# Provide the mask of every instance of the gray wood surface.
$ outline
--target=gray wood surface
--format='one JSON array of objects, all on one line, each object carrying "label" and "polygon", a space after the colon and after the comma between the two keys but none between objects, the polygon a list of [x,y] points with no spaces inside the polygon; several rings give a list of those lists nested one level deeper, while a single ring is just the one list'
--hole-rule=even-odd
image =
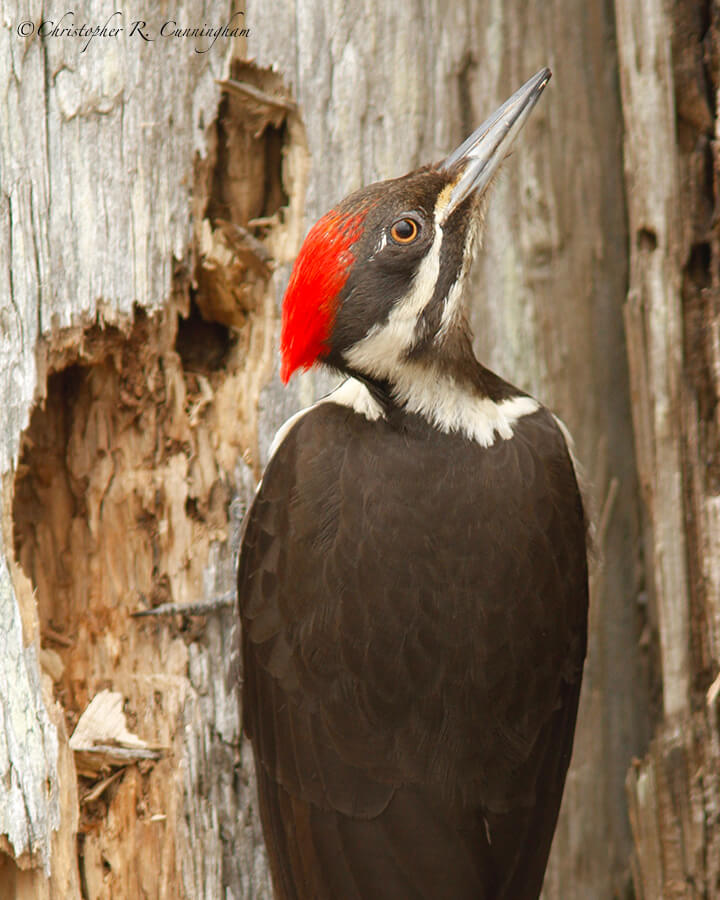
[{"label": "gray wood surface", "polygon": [[717,111],[720,20],[715,6],[682,0],[671,5],[651,1],[640,17],[631,7],[617,1],[617,29],[625,129],[625,157],[631,256],[630,279],[625,313],[638,473],[642,496],[649,608],[658,637],[659,703],[650,749],[628,772],[627,789],[635,848],[633,871],[636,895],[639,899],[716,897],[720,883],[720,831],[717,814],[720,762],[718,735],[718,611],[720,599],[720,523],[718,493],[720,371],[717,186]]},{"label": "gray wood surface", "polygon": [[[9,2],[0,29],[0,377],[3,564],[0,568],[0,803],[0,874],[16,896],[123,896],[269,898],[247,749],[241,747],[235,688],[225,680],[234,654],[231,609],[200,616],[132,619],[129,613],[161,603],[196,603],[231,591],[240,522],[275,430],[286,416],[326,391],[333,380],[325,374],[304,374],[283,389],[277,374],[277,313],[291,264],[309,225],[350,190],[443,156],[537,68],[550,64],[554,76],[493,191],[483,249],[475,269],[471,314],[480,358],[554,408],[574,434],[595,522],[590,650],[573,763],[544,893],[547,898],[613,897],[629,885],[631,838],[624,787],[630,760],[644,755],[652,730],[655,630],[662,659],[664,712],[680,711],[689,697],[691,616],[684,556],[680,450],[663,397],[677,390],[682,348],[676,203],[682,191],[669,150],[675,141],[665,18],[660,6],[640,21],[629,3],[524,2],[262,3],[252,0],[245,10],[248,39],[220,40],[205,54],[188,40],[95,39],[84,53],[78,40],[17,37],[18,24],[50,13]],[[77,780],[66,736],[92,695],[107,687],[124,693],[130,730],[164,750],[160,764],[125,769],[108,785]],[[226,22],[228,13],[185,0],[172,17],[189,25]],[[704,548],[717,547],[717,513],[708,489],[701,491]],[[102,24],[108,12],[89,1],[75,19]],[[717,656],[714,624],[703,650],[710,670]],[[217,85],[227,78],[253,85],[255,96]],[[144,12],[155,33],[170,13]],[[628,376],[623,315],[626,298],[631,370]],[[702,607],[717,623],[717,591]],[[720,584],[715,567],[702,576]],[[204,331],[202,314],[219,328]]]},{"label": "gray wood surface", "polygon": [[[638,643],[644,622],[638,566],[638,506],[622,312],[628,276],[625,188],[622,165],[622,122],[612,8],[600,3],[559,2],[414,4],[403,10],[352,10],[329,3],[297,4],[285,19],[261,4],[248,7],[256,28],[253,50],[261,64],[274,64],[289,80],[304,117],[311,160],[306,211],[308,225],[349,191],[370,181],[402,174],[414,165],[442,157],[541,65],[550,65],[554,76],[494,187],[478,263],[471,314],[479,356],[503,376],[530,390],[564,419],[575,438],[596,527],[590,646],[573,763],[546,883],[548,898],[609,897],[629,884],[630,833],[623,785],[630,758],[641,753],[649,735],[647,663]],[[264,392],[260,429],[268,441],[282,410],[293,408],[276,378]],[[295,388],[298,406],[327,389],[326,380],[308,374]]]}]

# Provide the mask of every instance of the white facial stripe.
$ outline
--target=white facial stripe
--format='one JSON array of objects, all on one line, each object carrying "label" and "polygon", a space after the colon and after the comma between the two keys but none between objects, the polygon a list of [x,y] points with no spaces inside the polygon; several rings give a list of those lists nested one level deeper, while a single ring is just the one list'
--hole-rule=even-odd
[{"label": "white facial stripe", "polygon": [[461,302],[462,290],[464,286],[464,271],[457,280],[452,285],[445,300],[443,310],[440,327],[434,339],[437,343],[441,343],[444,339],[459,315],[461,308]]},{"label": "white facial stripe", "polygon": [[[459,275],[451,287],[445,300],[440,327],[435,338],[436,343],[441,343],[454,323],[458,318],[462,309],[462,295],[468,273],[474,256],[476,243],[480,233],[480,227],[484,218],[483,209],[476,210],[468,227],[468,231],[465,238],[462,267]],[[439,208],[436,212],[436,218],[442,212]]]},{"label": "white facial stripe", "polygon": [[[345,358],[351,367],[373,377],[387,379],[392,383],[394,400],[408,411],[422,416],[435,427],[446,433],[460,433],[484,447],[492,446],[497,437],[509,439],[519,418],[536,412],[541,406],[531,397],[517,397],[496,403],[455,382],[434,366],[407,359],[407,352],[413,345],[418,320],[433,297],[439,273],[443,229],[437,222],[447,204],[450,190],[446,196],[440,195],[435,210],[435,238],[417,272],[411,291],[394,307],[385,323],[374,326],[364,338],[345,352]],[[461,312],[462,294],[466,272],[472,257],[472,245],[477,235],[479,222],[470,225],[474,230],[466,244],[462,270],[446,296],[438,337],[441,341]],[[358,382],[366,396],[372,400],[367,390]],[[356,408],[357,396],[350,405]]]},{"label": "white facial stripe", "polygon": [[421,263],[415,276],[411,290],[391,311],[386,322],[373,326],[364,338],[344,353],[345,358],[352,368],[375,377],[386,378],[394,371],[412,344],[418,319],[432,298],[439,273],[440,250],[443,238],[442,228],[436,225],[433,243]]},{"label": "white facial stripe", "polygon": [[[377,377],[385,378],[411,347],[415,338],[417,323],[434,295],[435,286],[439,277],[440,253],[443,237],[442,219],[454,184],[449,184],[438,196],[434,212],[435,236],[430,249],[417,272],[411,292],[393,309],[385,323],[373,327],[365,338],[345,353],[345,357],[352,367]],[[483,218],[482,212],[478,210],[471,221],[465,243],[462,269],[445,297],[440,327],[435,341],[443,339],[460,312],[462,299],[462,290],[474,253],[474,249]],[[387,234],[383,232],[373,252],[372,259],[387,245]]]}]

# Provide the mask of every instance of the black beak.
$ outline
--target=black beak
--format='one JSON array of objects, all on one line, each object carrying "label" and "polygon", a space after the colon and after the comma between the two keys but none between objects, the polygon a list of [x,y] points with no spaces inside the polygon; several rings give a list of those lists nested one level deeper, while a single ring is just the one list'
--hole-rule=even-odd
[{"label": "black beak", "polygon": [[546,67],[539,71],[519,89],[469,137],[439,165],[442,172],[456,167],[461,174],[453,187],[448,204],[442,212],[442,222],[472,193],[481,194],[487,187],[507,154],[551,76],[551,70]]}]

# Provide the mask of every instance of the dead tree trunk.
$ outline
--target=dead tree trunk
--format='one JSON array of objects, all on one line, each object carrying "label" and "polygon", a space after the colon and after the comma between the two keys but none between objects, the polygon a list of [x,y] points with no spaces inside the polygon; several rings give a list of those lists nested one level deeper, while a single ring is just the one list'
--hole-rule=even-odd
[{"label": "dead tree trunk", "polygon": [[[293,14],[278,18],[266,5],[253,3],[248,10],[256,25],[254,48],[259,64],[275,66],[289,78],[303,114],[312,162],[308,191],[308,221],[322,213],[348,191],[374,179],[401,174],[413,165],[442,156],[542,64],[549,64],[555,73],[491,199],[472,312],[479,355],[501,374],[539,396],[568,422],[587,470],[598,548],[593,574],[592,633],[574,759],[545,888],[547,898],[609,898],[629,889],[631,838],[623,786],[630,758],[644,751],[649,733],[648,651],[639,646],[646,615],[639,575],[637,494],[622,313],[628,274],[625,190],[622,174],[622,126],[613,11],[607,4],[564,1],[518,3],[427,4],[356,17],[349,6],[339,21],[328,3],[296,3]],[[309,376],[301,383],[299,401],[306,402],[325,387]],[[273,414],[281,392],[275,380],[263,395]]]},{"label": "dead tree trunk", "polygon": [[[246,35],[211,41],[161,34],[161,13],[137,32],[83,41],[44,34],[20,36],[25,10],[10,3],[4,23],[0,96],[7,98],[0,149],[0,884],[10,897],[270,897],[247,750],[240,745],[230,600],[214,610],[132,618],[132,614],[231,596],[238,527],[277,424],[329,385],[326,377],[305,374],[284,390],[275,374],[278,301],[306,226],[351,189],[442,156],[543,64],[555,72],[508,168],[497,182],[471,311],[479,355],[502,375],[535,393],[570,425],[588,474],[598,547],[594,571],[590,651],[574,760],[544,893],[547,898],[606,898],[625,891],[632,845],[623,781],[651,734],[654,609],[659,613],[666,703],[684,706],[698,678],[684,673],[681,640],[695,619],[676,588],[713,623],[710,571],[702,594],[667,548],[684,506],[712,521],[712,484],[694,461],[711,447],[710,419],[698,388],[694,408],[677,381],[683,371],[679,296],[691,291],[695,323],[709,315],[708,282],[682,281],[685,260],[701,274],[715,243],[666,235],[664,220],[645,217],[634,182],[650,166],[661,179],[674,163],[641,155],[648,152],[628,114],[643,103],[633,77],[634,29],[641,27],[617,0],[628,176],[623,180],[616,28],[611,3],[552,0],[412,3],[408,0],[368,8],[298,0],[293,5],[251,1],[237,22]],[[629,383],[632,385],[641,486],[669,519],[656,518],[655,506],[644,527],[646,572],[657,562],[660,582],[649,595],[642,581]],[[177,28],[226,24],[209,20],[202,4],[186,0],[172,16]],[[715,677],[713,631],[697,629],[697,670]],[[652,391],[668,383],[682,413],[683,441],[670,430],[664,395]],[[676,147],[667,89],[654,96],[670,156]],[[622,311],[632,264],[627,316],[632,380],[628,381]],[[663,215],[679,216],[677,167]],[[88,24],[107,18],[98,1],[85,4]],[[84,737],[67,738],[92,700]],[[710,547],[709,523],[686,546]]]},{"label": "dead tree trunk", "polygon": [[716,4],[680,1],[673,3],[650,2],[640,17],[625,3],[616,3],[625,130],[625,158],[630,227],[631,273],[626,315],[637,459],[643,504],[647,584],[654,627],[659,633],[662,710],[648,753],[628,774],[628,797],[635,844],[634,881],[638,898],[711,898],[720,894],[720,830],[718,823],[720,752],[718,709],[720,654],[720,405],[720,333],[718,216],[717,94],[719,85],[720,14]]},{"label": "dead tree trunk", "polygon": [[[602,3],[579,4],[571,1],[518,3],[431,4],[354,16],[350,5],[338,21],[329,3],[296,3],[293,13],[279,17],[267,4],[251,3],[248,10],[256,27],[253,49],[260,64],[276,66],[291,82],[305,121],[312,164],[307,200],[307,218],[310,222],[352,189],[377,178],[401,174],[413,165],[441,157],[543,63],[552,66],[555,77],[533,114],[510,166],[494,189],[472,315],[480,356],[506,377],[541,397],[569,423],[587,470],[597,522],[598,561],[593,574],[592,635],[574,759],[546,884],[547,898],[610,897],[628,888],[631,839],[623,785],[629,760],[644,749],[649,731],[648,652],[639,647],[645,616],[637,556],[637,500],[622,317],[628,262],[622,158],[622,125],[612,10]],[[264,393],[266,413],[260,421],[276,424],[277,411],[288,398],[275,379]],[[302,378],[291,411],[321,393],[327,385],[312,375]]]},{"label": "dead tree trunk", "polygon": [[[247,762],[241,753],[236,685],[226,680],[234,645],[231,602],[208,615],[131,618],[164,603],[195,603],[232,592],[238,525],[259,468],[256,407],[259,389],[271,372],[275,304],[271,260],[286,261],[297,249],[306,164],[302,130],[279,77],[244,64],[247,40],[239,34],[211,39],[159,33],[165,19],[187,27],[225,24],[210,20],[203,4],[189,0],[134,35],[126,13],[112,20],[125,32],[90,41],[56,33],[12,2],[3,16],[1,177],[0,465],[3,476],[0,570],[0,883],[1,897],[266,897],[269,891]],[[96,1],[63,21],[65,27],[105,23],[107,10]],[[96,714],[71,752],[68,737],[93,698]],[[250,93],[231,93],[216,82],[230,78],[251,84]]]}]

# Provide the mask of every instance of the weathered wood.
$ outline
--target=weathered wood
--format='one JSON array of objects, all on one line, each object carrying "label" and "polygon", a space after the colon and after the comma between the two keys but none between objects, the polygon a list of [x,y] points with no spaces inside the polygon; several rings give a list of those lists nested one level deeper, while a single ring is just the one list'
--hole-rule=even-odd
[{"label": "weathered wood", "polygon": [[625,145],[631,249],[631,270],[626,317],[637,434],[643,437],[635,444],[640,482],[652,525],[652,564],[648,570],[654,579],[662,655],[664,713],[669,716],[684,712],[689,699],[689,610],[679,431],[680,391],[682,345],[681,272],[683,245],[681,188],[675,137],[676,115],[670,47],[670,22],[662,2],[649,3],[643,15],[637,15],[630,4],[616,3],[625,123]]},{"label": "weathered wood", "polygon": [[23,636],[23,624],[13,590],[10,574],[6,561],[2,558],[0,566],[0,683],[5,686],[0,703],[2,727],[0,731],[0,771],[4,777],[4,787],[0,802],[0,825],[5,846],[10,845],[15,856],[34,858],[49,870],[52,831],[58,827],[60,819],[60,800],[58,790],[58,735],[45,707],[42,691],[36,642],[26,648]]},{"label": "weathered wood", "polygon": [[[269,897],[247,748],[240,746],[235,689],[226,679],[235,644],[229,608],[202,617],[130,617],[140,609],[203,603],[232,590],[234,553],[242,514],[277,424],[328,387],[327,375],[302,375],[286,391],[273,373],[278,301],[305,228],[351,189],[443,155],[535,69],[549,63],[555,75],[494,192],[472,314],[480,355],[504,375],[530,389],[568,421],[588,472],[603,561],[594,570],[591,646],[575,756],[545,891],[547,898],[609,897],[626,883],[630,842],[622,783],[630,758],[645,749],[649,709],[640,632],[646,624],[637,559],[636,492],[622,323],[628,258],[613,15],[606,2],[391,3],[368,8],[326,2],[252,3],[245,9],[246,42],[219,40],[202,55],[187,40],[96,39],[84,53],[75,39],[19,39],[15,29],[24,19],[40,20],[41,5],[8,7],[0,31],[0,96],[7,97],[0,144],[0,406],[5,412],[0,442],[5,569],[0,570],[0,668],[14,663],[14,681],[0,678],[0,712],[23,710],[14,722],[25,743],[0,752],[0,832],[10,836],[1,870],[17,897],[51,896],[88,896]],[[105,687],[123,694],[130,730],[148,743],[171,747],[161,761],[126,767],[120,778],[84,784],[82,808],[66,735],[89,700]],[[642,476],[662,477],[645,463],[661,408],[636,420]],[[172,15],[181,24],[202,25],[211,14],[187,0]],[[680,578],[660,532],[647,543],[662,551],[663,583]],[[633,390],[646,377],[665,384],[655,356],[645,370],[633,364]],[[680,647],[662,645],[677,670],[673,698],[684,692]],[[671,604],[662,626],[676,635],[689,625]],[[668,433],[665,466],[677,473],[677,449]],[[93,24],[107,15],[94,1],[82,13]],[[18,774],[20,791],[5,791],[6,772]],[[703,499],[704,520],[717,523],[718,510]],[[668,508],[678,486],[660,486]],[[719,623],[717,606],[706,600],[707,616]],[[50,699],[49,677],[63,710]],[[46,669],[44,696],[38,659]]]},{"label": "weathered wood", "polygon": [[641,11],[617,1],[618,40],[625,124],[625,154],[631,254],[631,276],[625,314],[627,328],[637,456],[644,511],[651,612],[659,630],[662,715],[648,752],[628,773],[627,788],[635,844],[634,881],[637,898],[714,897],[720,887],[720,834],[718,812],[720,757],[717,708],[720,660],[717,611],[720,598],[720,521],[718,517],[720,376],[717,196],[717,105],[720,22],[716,5],[679,0],[673,3],[647,2]]},{"label": "weathered wood", "polygon": [[[639,641],[643,623],[637,553],[637,503],[622,316],[628,261],[621,151],[622,126],[612,10],[606,3],[453,3],[357,11],[347,4],[340,15],[332,4],[296,2],[282,13],[266,4],[250,2],[247,15],[255,27],[250,49],[262,65],[275,65],[291,85],[305,123],[312,162],[305,217],[308,225],[349,191],[371,181],[401,174],[414,165],[442,157],[535,70],[548,63],[555,73],[492,193],[483,250],[475,273],[476,301],[471,311],[480,356],[502,374],[534,392],[568,422],[585,465],[594,511],[608,513],[593,580],[591,643],[574,759],[544,893],[551,898],[609,897],[629,883],[630,832],[623,786],[629,760],[644,749],[649,732],[646,663]],[[265,449],[280,418],[327,390],[327,378],[306,374],[287,390],[275,379],[264,392],[260,419],[261,444]]]},{"label": "weathered wood", "polygon": [[[142,591],[145,603],[198,601],[231,590],[239,517],[254,484],[248,462],[255,456],[254,404],[271,355],[272,296],[263,272],[206,217],[210,201],[233,176],[227,167],[251,158],[263,185],[265,143],[237,125],[242,146],[227,154],[222,130],[245,118],[258,127],[260,114],[225,102],[217,81],[231,74],[230,61],[244,44],[220,38],[207,53],[194,53],[196,42],[158,37],[162,17],[148,23],[155,43],[128,36],[129,16],[122,14],[125,34],[84,44],[74,37],[19,37],[17,27],[63,13],[9,3],[0,26],[0,94],[3,98],[0,149],[0,382],[3,539],[0,568],[0,830],[3,836],[0,875],[2,897],[83,896],[219,897],[267,895],[268,885],[258,828],[252,817],[252,774],[241,754],[236,690],[225,681],[233,648],[231,609],[191,633],[130,619]],[[169,747],[160,762],[128,766],[111,784],[84,780],[82,809],[66,731],[95,693],[108,686],[121,693],[134,731],[148,743]],[[172,11],[178,22],[200,26],[209,17],[204,5],[189,0]],[[74,23],[105,23],[108,12],[97,2],[73,15]],[[238,292],[211,292],[208,282],[225,286],[224,268],[238,281]],[[205,329],[200,309],[216,301],[221,314]],[[293,224],[275,229],[273,253],[279,254]],[[231,492],[239,494],[229,519],[226,502]],[[273,176],[279,185],[283,163],[278,156]]]}]

